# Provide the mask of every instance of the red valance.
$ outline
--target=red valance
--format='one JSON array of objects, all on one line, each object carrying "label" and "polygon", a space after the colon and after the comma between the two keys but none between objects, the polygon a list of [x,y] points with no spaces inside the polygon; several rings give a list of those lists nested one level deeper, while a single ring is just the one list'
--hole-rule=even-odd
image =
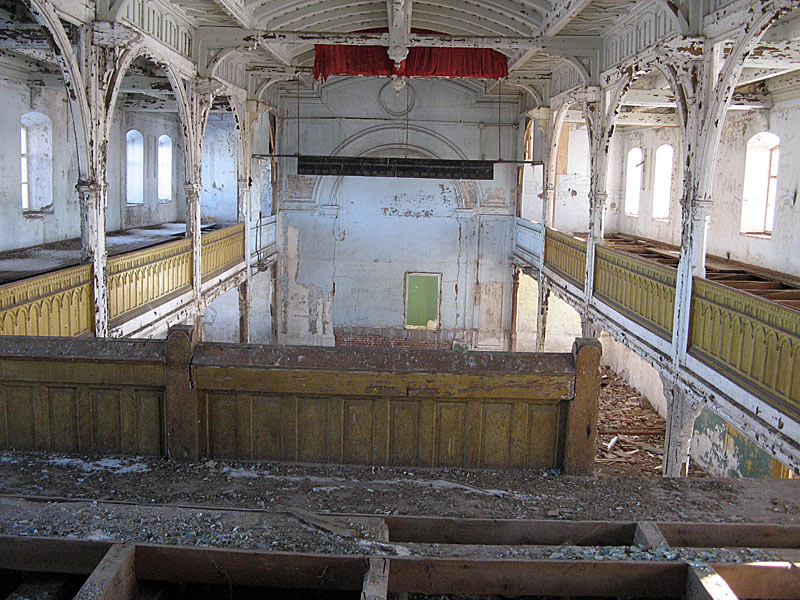
[{"label": "red valance", "polygon": [[403,76],[408,77],[455,77],[496,79],[508,77],[507,57],[501,53],[491,49],[479,48],[460,48],[416,47],[410,48],[408,56],[398,70],[389,57],[385,46],[315,45],[314,78],[324,81],[331,75]]}]

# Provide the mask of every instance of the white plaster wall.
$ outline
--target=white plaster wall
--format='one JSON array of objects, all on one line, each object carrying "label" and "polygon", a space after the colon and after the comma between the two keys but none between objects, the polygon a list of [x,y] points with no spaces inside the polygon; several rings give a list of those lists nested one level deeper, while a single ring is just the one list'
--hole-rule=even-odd
[{"label": "white plaster wall", "polygon": [[273,293],[272,271],[268,270],[253,275],[251,279],[250,298],[249,330],[251,343],[271,344],[275,342],[272,329]]},{"label": "white plaster wall", "polygon": [[590,176],[589,165],[589,146],[588,135],[585,124],[569,124],[569,132],[566,173],[558,174],[556,179],[555,200],[553,223],[556,229],[566,232],[586,232],[588,228]]},{"label": "white plaster wall", "polygon": [[[77,153],[73,123],[65,92],[59,89],[32,87],[0,77],[0,105],[3,111],[0,121],[0,177],[0,250],[28,247],[80,236],[80,218],[78,194],[75,187],[78,179]],[[21,201],[20,140],[21,116],[33,110],[46,115],[52,121],[53,197],[52,213],[23,216]]]},{"label": "white plaster wall", "polygon": [[[582,335],[580,316],[575,309],[551,292],[549,296],[546,324],[545,347],[545,352],[571,352],[574,340]],[[516,350],[523,352],[536,352],[535,341],[536,321],[538,309],[538,281],[532,277],[521,274],[518,288],[516,334]]]},{"label": "white plaster wall", "polygon": [[[511,276],[510,262],[516,177],[515,165],[498,165],[492,181],[458,182],[448,180],[297,176],[294,161],[280,161],[279,246],[282,255],[277,283],[280,343],[333,344],[333,327],[404,328],[406,272],[442,273],[440,334],[483,350],[507,350],[510,338]],[[497,102],[472,83],[423,80],[412,82],[413,105],[408,118],[392,115],[384,109],[396,110],[394,92],[382,78],[332,78],[318,93],[301,92],[300,151],[307,154],[491,159],[497,157],[498,126],[484,126],[482,122],[497,122]],[[294,153],[297,147],[296,97],[283,96],[283,119],[279,119],[279,153]],[[510,154],[515,152],[517,101],[502,103],[502,148]]]},{"label": "white plaster wall", "polygon": [[662,381],[657,371],[646,361],[633,351],[618,342],[606,332],[601,332],[599,338],[603,348],[603,353],[601,359],[602,364],[610,367],[613,371],[621,376],[635,389],[648,398],[651,405],[661,417],[666,417],[667,407],[666,399],[664,395]]},{"label": "white plaster wall", "polygon": [[[177,114],[136,112],[119,109],[115,114],[109,143],[108,174],[107,232],[177,221],[186,221],[186,203],[184,186],[185,174],[183,139],[180,121]],[[140,204],[127,204],[125,196],[126,180],[126,133],[132,129],[138,130],[144,137],[144,202]],[[172,201],[159,203],[157,195],[157,140],[162,135],[169,135],[173,143]]]},{"label": "white plaster wall", "polygon": [[[797,233],[800,229],[800,203],[798,199],[800,184],[800,134],[800,97],[776,102],[770,112],[729,112],[723,130],[713,184],[713,206],[709,226],[707,253],[800,276],[800,240]],[[746,143],[752,136],[766,129],[781,137],[777,193],[773,233],[770,238],[759,238],[740,234]]]},{"label": "white plaster wall", "polygon": [[203,315],[203,341],[212,342],[220,342],[239,343],[239,299],[238,288],[235,287],[212,302],[207,306]]},{"label": "white plaster wall", "polygon": [[201,214],[204,221],[220,223],[235,223],[238,219],[238,131],[234,115],[230,113],[213,113],[209,117],[204,140],[202,164]]},{"label": "white plaster wall", "polygon": [[[605,226],[606,233],[627,233],[676,245],[680,245],[681,223],[680,198],[682,191],[682,175],[683,163],[680,128],[675,127],[619,127],[612,138],[609,162],[608,195]],[[671,144],[674,150],[672,176],[670,210],[668,219],[653,219],[652,214],[653,193],[656,183],[654,179],[656,149],[664,144]],[[625,212],[625,189],[627,158],[628,151],[636,147],[642,148],[644,155],[642,186],[640,193],[638,217]]]}]

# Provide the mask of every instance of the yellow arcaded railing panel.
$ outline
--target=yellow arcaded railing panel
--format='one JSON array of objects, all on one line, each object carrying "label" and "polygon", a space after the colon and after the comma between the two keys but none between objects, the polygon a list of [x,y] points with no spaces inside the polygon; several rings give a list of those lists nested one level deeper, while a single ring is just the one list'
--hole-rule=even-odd
[{"label": "yellow arcaded railing panel", "polygon": [[240,223],[233,226],[222,229],[202,236],[202,277],[204,281],[225,271],[235,265],[244,261],[244,224]]},{"label": "yellow arcaded railing panel", "polygon": [[71,337],[91,334],[94,327],[94,312],[92,270],[92,265],[82,265],[0,286],[0,335],[56,336]]},{"label": "yellow arcaded railing panel", "polygon": [[596,250],[596,260],[594,282],[594,295],[608,305],[666,340],[671,341],[672,335],[675,300],[676,270],[662,265],[607,248],[598,246]]},{"label": "yellow arcaded railing panel", "polygon": [[701,278],[694,278],[689,346],[690,354],[728,377],[791,418],[800,421],[800,312],[791,309],[747,293],[717,284]]},{"label": "yellow arcaded railing panel", "polygon": [[545,239],[545,264],[575,285],[582,288],[585,281],[586,257],[586,242],[547,227]]},{"label": "yellow arcaded railing panel", "polygon": [[145,309],[191,289],[192,267],[192,248],[191,239],[185,239],[110,258],[108,262],[108,282],[110,318],[113,324],[126,320]]}]

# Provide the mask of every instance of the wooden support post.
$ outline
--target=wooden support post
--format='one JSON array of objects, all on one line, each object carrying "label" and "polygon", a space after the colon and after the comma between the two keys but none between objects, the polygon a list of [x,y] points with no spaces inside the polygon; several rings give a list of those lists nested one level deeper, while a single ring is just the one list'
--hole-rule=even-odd
[{"label": "wooden support post", "polygon": [[199,413],[197,393],[191,378],[190,365],[193,351],[197,341],[192,327],[183,325],[170,328],[166,342],[166,391],[165,395],[166,415],[166,453],[169,458],[178,461],[193,461],[199,459]]},{"label": "wooden support post", "polygon": [[536,338],[536,352],[545,352],[546,337],[547,319],[549,305],[550,289],[545,280],[545,276],[541,271],[538,282],[538,298],[537,315]]},{"label": "wooden support post", "polygon": [[365,575],[360,600],[386,600],[388,592],[389,568],[390,563],[388,559],[382,558],[369,558],[369,567]]},{"label": "wooden support post", "polygon": [[129,545],[116,544],[111,547],[76,595],[74,600],[129,600],[134,597],[136,591],[135,558],[135,546]]},{"label": "wooden support post", "polygon": [[633,540],[633,544],[647,550],[658,546],[667,547],[670,546],[656,524],[652,522],[637,522]]},{"label": "wooden support post", "polygon": [[239,343],[244,344],[249,343],[250,333],[249,334],[250,312],[250,300],[249,296],[250,288],[249,279],[238,286],[239,308]]},{"label": "wooden support post", "polygon": [[689,566],[687,571],[685,600],[738,600],[737,596],[733,592],[727,582],[711,566],[704,565],[700,566]]},{"label": "wooden support post", "polygon": [[570,404],[567,427],[564,466],[564,472],[568,474],[589,474],[593,472],[598,413],[598,400],[600,387],[599,364],[602,348],[598,340],[590,338],[579,338],[574,342],[572,351],[575,367],[575,388],[574,397]]}]

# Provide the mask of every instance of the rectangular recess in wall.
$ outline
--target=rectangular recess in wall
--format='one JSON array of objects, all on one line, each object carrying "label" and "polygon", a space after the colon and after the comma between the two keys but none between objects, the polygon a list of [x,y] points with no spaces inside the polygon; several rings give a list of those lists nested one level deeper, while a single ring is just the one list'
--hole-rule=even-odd
[{"label": "rectangular recess in wall", "polygon": [[300,156],[298,160],[297,175],[321,175],[379,177],[490,180],[494,178],[494,165],[492,161],[420,159],[411,158],[319,156]]}]

